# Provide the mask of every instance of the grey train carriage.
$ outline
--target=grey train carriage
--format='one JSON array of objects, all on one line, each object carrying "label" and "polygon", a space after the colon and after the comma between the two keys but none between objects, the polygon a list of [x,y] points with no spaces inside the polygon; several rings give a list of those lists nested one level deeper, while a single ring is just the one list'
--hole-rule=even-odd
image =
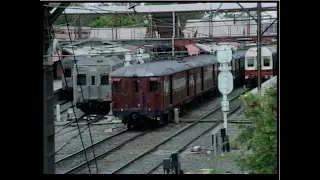
[{"label": "grey train carriage", "polygon": [[124,66],[124,62],[120,58],[116,56],[104,57],[92,57],[87,61],[81,61],[77,62],[77,70],[74,64],[73,92],[74,96],[73,96],[76,107],[86,114],[107,114],[110,110],[110,104],[112,100],[111,91],[111,85],[109,82],[109,74],[115,70],[120,68]]},{"label": "grey train carriage", "polygon": [[63,72],[61,76],[62,78],[62,90],[64,91],[63,95],[64,93],[63,99],[66,99],[66,97],[68,97],[67,99],[71,100],[72,100],[73,88],[73,78],[72,73],[73,75],[73,69],[75,62],[74,62],[76,58],[76,62],[79,63],[83,61],[90,61],[90,58],[86,57],[75,57],[69,56],[71,57],[66,57],[61,61],[64,73]]}]

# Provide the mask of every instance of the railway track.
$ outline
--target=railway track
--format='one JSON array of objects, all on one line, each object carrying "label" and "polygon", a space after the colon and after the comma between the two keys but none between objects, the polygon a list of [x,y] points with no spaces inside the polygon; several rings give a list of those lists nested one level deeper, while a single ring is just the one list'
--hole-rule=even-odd
[{"label": "railway track", "polygon": [[[68,174],[76,173],[80,172],[87,173],[83,172],[86,165],[90,162],[91,166],[91,172],[94,172],[92,170],[96,168],[93,163],[94,159],[93,154],[89,155],[88,161],[87,163],[83,156],[84,152],[94,148],[96,152],[96,161],[103,161],[104,157],[111,156],[117,156],[113,154],[122,154],[119,152],[114,153],[117,150],[121,151],[126,149],[120,148],[125,145],[135,140],[139,137],[145,135],[154,129],[150,129],[150,130],[138,133],[136,132],[129,132],[126,130],[119,133],[108,138],[102,140],[88,147],[83,150],[74,153],[64,158],[57,161],[56,164],[57,173]],[[150,149],[146,152],[142,154],[128,163],[113,171],[112,173],[118,173],[123,171],[124,169],[145,156],[151,152],[158,147],[164,144],[180,134],[196,125],[196,124],[202,120],[207,120],[207,117],[219,110],[220,106],[218,106],[215,110],[208,114],[202,117],[197,121],[191,124],[179,131],[169,138],[162,142],[156,146]],[[203,106],[210,101],[206,101],[201,103],[200,103],[195,107],[193,109]],[[239,96],[245,92],[243,91],[231,99],[233,100],[239,97]],[[120,136],[130,136],[125,138]],[[98,163],[103,164],[107,164],[111,162],[105,163]],[[95,171],[96,173],[102,173],[100,172]],[[99,168],[100,170],[105,168]],[[112,157],[111,158],[110,162],[112,161]],[[183,114],[188,114],[187,112]],[[204,124],[203,122],[199,124]],[[221,117],[221,113],[219,116]]]},{"label": "railway track", "polygon": [[58,133],[65,129],[69,127],[69,126],[77,121],[81,120],[87,115],[84,114],[82,115],[78,118],[76,118],[72,120],[66,124],[54,133],[56,134],[54,135],[60,134]]},{"label": "railway track", "polygon": [[[60,171],[63,174],[70,174],[80,169],[84,168],[87,164],[88,163],[92,163],[95,159],[98,160],[110,154],[123,146],[127,143],[135,139],[152,131],[152,129],[147,130],[142,132],[135,132],[131,130],[126,129],[126,130],[121,131],[118,133],[99,141],[96,143],[65,157],[56,161],[56,170],[59,174]],[[88,161],[87,161],[83,158],[82,158],[85,152],[93,150],[94,147],[96,157],[94,158],[92,153],[87,153]],[[68,168],[68,170],[64,171],[62,170],[65,169]]]},{"label": "railway track", "polygon": [[[80,129],[80,133],[78,133],[69,139],[61,146],[55,151],[56,154],[64,147],[68,144],[74,139],[81,133],[82,133],[89,128],[90,125],[95,122],[103,118],[105,116],[97,116],[97,117],[89,121],[86,127],[84,127],[81,131]],[[77,127],[73,129],[64,133],[64,134],[75,130],[78,130],[78,127]],[[82,118],[84,117],[86,116],[82,116]]]},{"label": "railway track", "polygon": [[[162,142],[151,148],[121,167],[111,172],[111,174],[120,174],[131,167],[135,173],[141,174],[145,173],[150,174],[155,170],[162,165],[162,162],[156,163],[156,166],[150,164],[150,158],[154,160],[153,162],[158,160],[162,161],[165,156],[154,153],[159,147],[164,146],[168,147],[160,149],[169,149],[166,151],[176,151],[180,152],[184,150],[187,146],[193,142],[201,136],[207,133],[211,130],[217,127],[223,120],[218,120],[213,124],[209,126],[203,123],[198,123],[205,119],[207,119],[214,114],[216,115],[220,112],[220,117],[222,116],[221,107],[214,108],[214,110],[198,119],[198,120],[187,126],[183,128]],[[172,150],[171,146],[174,142],[169,145],[171,141],[176,141],[173,139],[183,139],[188,135],[185,135],[192,131],[197,131],[196,135],[186,142],[183,146],[178,148],[178,150]],[[241,107],[241,104],[237,103],[231,105],[231,102],[237,101],[237,99],[241,94],[230,100],[230,106],[233,106],[229,114],[230,115]],[[141,161],[146,164],[142,167],[154,167],[146,172],[142,169],[139,171],[137,167],[141,166]],[[139,165],[135,166],[134,164],[139,162]]]}]

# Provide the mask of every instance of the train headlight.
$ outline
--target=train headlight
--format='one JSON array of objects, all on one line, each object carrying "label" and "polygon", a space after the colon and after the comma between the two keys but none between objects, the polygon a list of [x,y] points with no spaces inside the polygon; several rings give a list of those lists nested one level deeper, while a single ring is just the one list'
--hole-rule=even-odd
[{"label": "train headlight", "polygon": [[81,88],[78,88],[78,92],[80,93],[81,92]]},{"label": "train headlight", "polygon": [[155,118],[159,121],[160,121],[160,117]]}]

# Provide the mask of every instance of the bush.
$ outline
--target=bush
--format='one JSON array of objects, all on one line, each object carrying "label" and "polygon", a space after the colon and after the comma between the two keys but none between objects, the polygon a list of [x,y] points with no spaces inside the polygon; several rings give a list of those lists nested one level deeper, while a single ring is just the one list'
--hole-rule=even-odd
[{"label": "bush", "polygon": [[276,88],[271,88],[266,91],[265,96],[260,97],[252,94],[248,94],[242,97],[244,101],[245,107],[245,113],[246,119],[253,121],[253,124],[249,126],[242,126],[243,130],[236,139],[247,148],[239,158],[238,158],[237,162],[240,167],[247,170],[253,174],[273,174],[277,173],[277,92]]}]

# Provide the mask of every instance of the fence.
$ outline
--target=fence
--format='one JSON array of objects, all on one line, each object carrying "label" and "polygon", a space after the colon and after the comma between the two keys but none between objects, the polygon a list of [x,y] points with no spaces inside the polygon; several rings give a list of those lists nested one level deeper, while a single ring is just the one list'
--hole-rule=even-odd
[{"label": "fence", "polygon": [[[257,24],[252,24],[218,25],[209,26],[209,22],[196,22],[194,23],[188,23],[183,31],[184,37],[188,37],[190,38],[194,36],[196,32],[196,37],[209,37],[211,33],[212,37],[221,37],[244,36],[252,36],[257,35]],[[147,28],[145,27],[137,27],[133,28],[93,28],[90,30],[81,31],[82,33],[81,39],[94,38],[100,38],[109,40],[124,39],[145,39],[147,36],[147,32],[146,34]],[[277,35],[277,23],[274,23],[263,35]],[[60,39],[64,39],[69,40],[69,34],[65,31],[62,32],[56,32],[56,38]],[[76,31],[70,31],[71,37],[73,39],[78,39]],[[271,23],[262,23],[262,32],[268,27]],[[159,32],[154,32],[155,34],[152,38],[160,38]]]}]

